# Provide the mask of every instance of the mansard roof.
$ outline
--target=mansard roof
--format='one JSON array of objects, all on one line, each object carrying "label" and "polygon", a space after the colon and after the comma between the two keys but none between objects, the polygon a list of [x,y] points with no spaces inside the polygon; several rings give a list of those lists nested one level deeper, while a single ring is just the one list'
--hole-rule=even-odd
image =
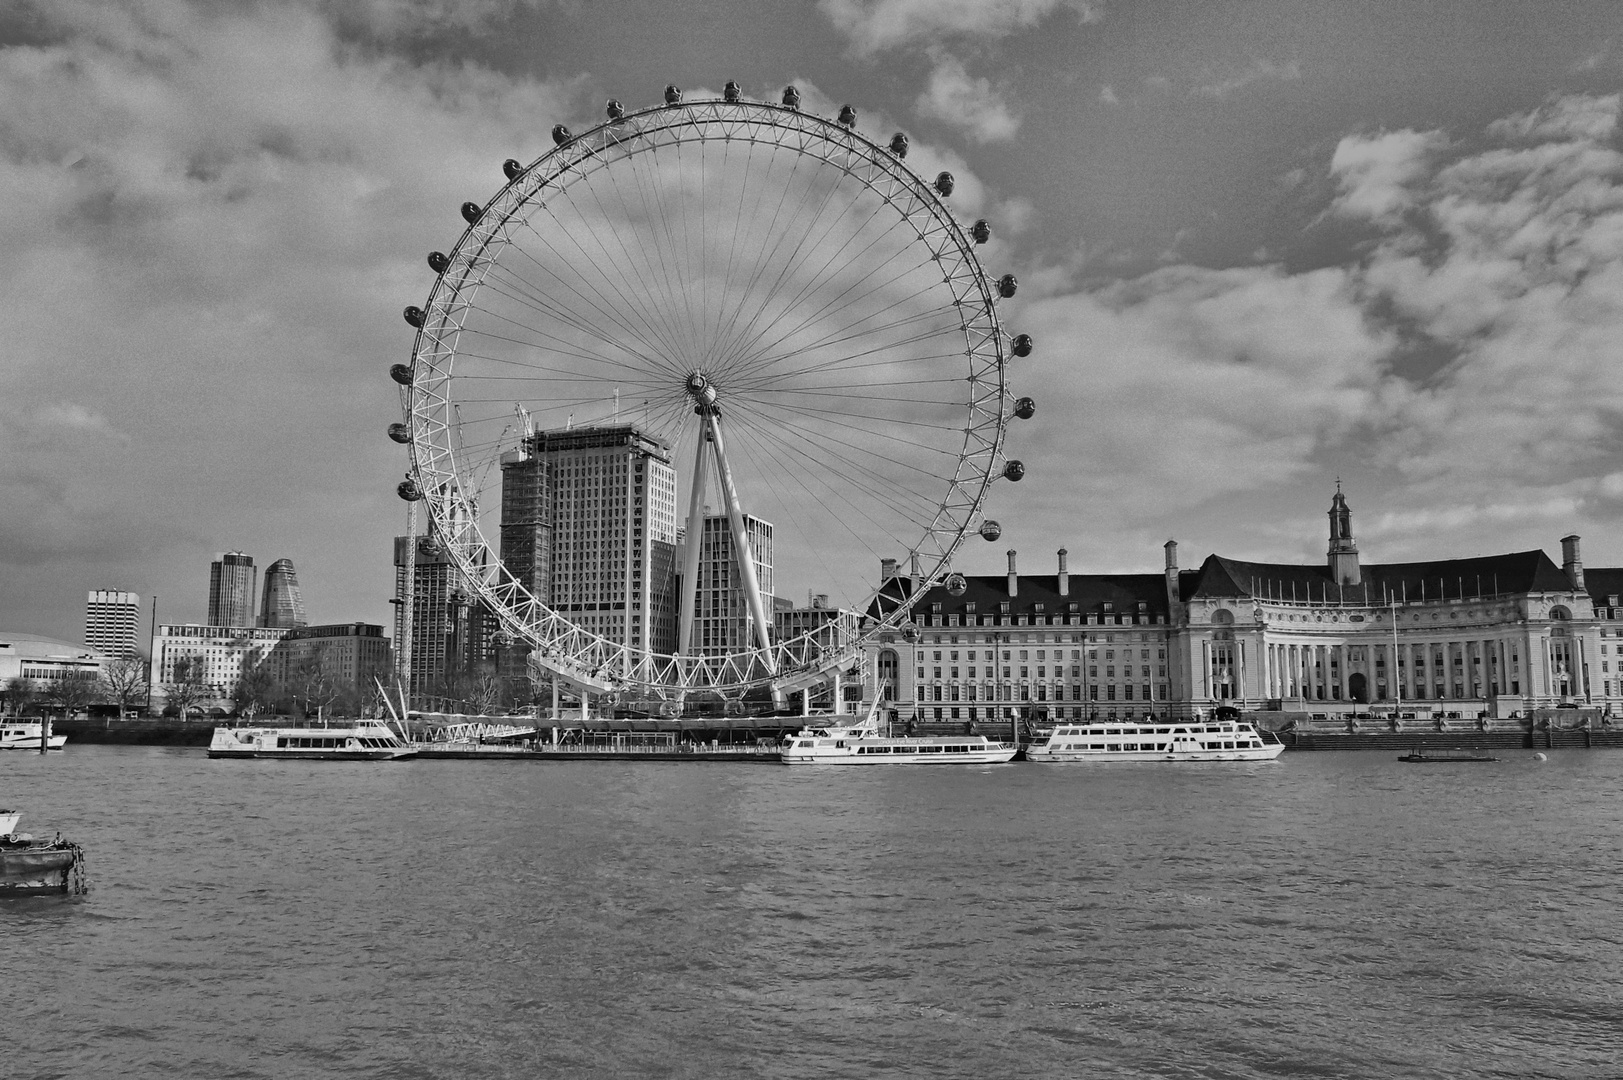
[{"label": "mansard roof", "polygon": [[1623,568],[1585,568],[1585,580],[1586,588],[1596,608],[1614,606],[1607,602],[1611,596],[1623,596]]},{"label": "mansard roof", "polygon": [[[921,598],[914,614],[1000,614],[1002,603],[1009,603],[1009,615],[1031,615],[1040,613],[1049,615],[1074,611],[1080,614],[1103,612],[1108,602],[1115,613],[1137,613],[1142,602],[1146,615],[1169,615],[1165,581],[1161,574],[1069,574],[1067,595],[1060,595],[1058,574],[1018,576],[1018,594],[1009,596],[1007,575],[965,575],[966,589],[962,596],[952,596],[945,587],[937,587]],[[911,595],[911,582],[900,576],[886,583],[881,595],[901,598]],[[939,613],[934,610],[934,604],[940,604]]]},{"label": "mansard roof", "polygon": [[[1407,600],[1466,599],[1482,595],[1572,591],[1573,585],[1564,573],[1541,549],[1499,555],[1423,562],[1361,565],[1359,586],[1339,587],[1326,565],[1303,565],[1251,562],[1210,555],[1198,571],[1180,572],[1180,594],[1184,601],[1205,597],[1269,597],[1306,602],[1315,599],[1384,603],[1389,596]],[[1585,581],[1593,595],[1594,583]]]}]

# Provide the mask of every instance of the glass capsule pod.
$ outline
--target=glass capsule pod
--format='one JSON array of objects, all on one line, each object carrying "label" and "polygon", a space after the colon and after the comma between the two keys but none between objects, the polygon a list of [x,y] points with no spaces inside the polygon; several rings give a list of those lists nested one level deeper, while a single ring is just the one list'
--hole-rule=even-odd
[{"label": "glass capsule pod", "polygon": [[401,422],[390,423],[387,430],[389,438],[399,444],[408,444],[411,440],[411,435],[408,426]]},{"label": "glass capsule pod", "polygon": [[1002,276],[997,283],[998,292],[1001,297],[1006,299],[1011,298],[1016,294],[1018,287],[1017,277],[1011,273]]},{"label": "glass capsule pod", "polygon": [[552,130],[551,134],[555,144],[561,146],[566,144],[571,140],[572,136],[569,128],[565,125],[561,124],[556,124]]},{"label": "glass capsule pod", "polygon": [[735,103],[739,101],[741,97],[741,89],[736,81],[729,80],[724,87],[724,100],[731,103]]},{"label": "glass capsule pod", "polygon": [[509,158],[504,161],[503,166],[503,172],[508,181],[516,178],[523,170],[523,166],[518,160]]},{"label": "glass capsule pod", "polygon": [[406,322],[415,328],[421,328],[424,321],[424,312],[419,308],[415,306],[407,306],[403,311],[403,316]]},{"label": "glass capsule pod", "polygon": [[682,91],[673,84],[668,84],[664,91],[664,99],[667,105],[675,105],[680,103],[682,99]]},{"label": "glass capsule pod", "polygon": [[988,519],[982,523],[979,529],[980,537],[989,542],[994,542],[1000,539],[1002,532],[1000,523],[995,520]]},{"label": "glass capsule pod", "polygon": [[470,225],[475,223],[481,215],[482,209],[479,204],[469,201],[461,205],[461,213],[464,218]]},{"label": "glass capsule pod", "polygon": [[938,194],[944,197],[952,195],[955,185],[954,178],[950,172],[942,171],[936,178],[933,185]]},{"label": "glass capsule pod", "polygon": [[610,120],[617,120],[623,118],[625,114],[625,110],[622,104],[619,100],[611,98],[606,102],[606,114]]},{"label": "glass capsule pod", "polygon": [[985,244],[991,238],[991,228],[989,222],[985,219],[980,219],[975,222],[970,231],[971,236],[976,244]]},{"label": "glass capsule pod", "polygon": [[398,363],[390,366],[389,372],[391,379],[398,384],[409,387],[413,381],[412,369],[407,365]]},{"label": "glass capsule pod", "polygon": [[1025,474],[1025,468],[1022,461],[1016,459],[1007,461],[1003,470],[1003,474],[1005,478],[1015,482],[1021,481]]},{"label": "glass capsule pod", "polygon": [[448,257],[442,252],[434,251],[427,256],[427,262],[431,269],[437,274],[442,274],[448,269],[449,263]]},{"label": "glass capsule pod", "polygon": [[893,135],[889,143],[889,149],[897,158],[905,158],[908,151],[909,143],[908,137],[904,133],[898,132]]},{"label": "glass capsule pod", "polygon": [[1018,357],[1025,357],[1030,355],[1033,350],[1034,344],[1032,337],[1028,334],[1019,334],[1012,340],[1012,353]]},{"label": "glass capsule pod", "polygon": [[1019,419],[1026,420],[1032,418],[1036,412],[1034,399],[1027,395],[1018,399],[1015,404],[1014,413]]}]

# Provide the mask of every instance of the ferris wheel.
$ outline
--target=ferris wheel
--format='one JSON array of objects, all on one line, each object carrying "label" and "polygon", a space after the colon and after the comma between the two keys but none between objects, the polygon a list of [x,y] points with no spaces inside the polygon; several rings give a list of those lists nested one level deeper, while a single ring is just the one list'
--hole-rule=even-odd
[{"label": "ferris wheel", "polygon": [[[984,219],[964,228],[946,206],[955,182],[946,171],[927,181],[905,165],[906,135],[879,144],[859,132],[851,105],[830,120],[803,112],[793,86],[778,104],[746,100],[730,82],[722,98],[689,101],[672,85],[661,105],[630,112],[611,99],[604,122],[578,135],[556,126],[553,149],[532,163],[505,162],[506,184],[488,202],[463,204],[467,227],[451,251],[427,257],[435,278],[425,303],[404,312],[417,331],[410,362],[393,366],[405,416],[389,433],[411,451],[401,497],[426,504],[432,536],[508,641],[529,649],[530,662],[581,692],[658,699],[804,689],[851,665],[875,635],[910,631],[918,598],[935,585],[962,586],[950,563],[967,536],[999,537],[982,509],[995,479],[1020,480],[1024,466],[1004,456],[1005,425],[1035,410],[1008,387],[1009,360],[1033,351],[1029,335],[1007,336],[996,307],[1018,288],[1013,274],[989,279],[974,250],[992,235]],[[538,461],[528,544],[552,545],[545,575],[512,569],[513,478],[527,461]],[[859,617],[774,624],[778,598],[810,592]],[[904,567],[905,577],[879,574],[885,559]]]}]

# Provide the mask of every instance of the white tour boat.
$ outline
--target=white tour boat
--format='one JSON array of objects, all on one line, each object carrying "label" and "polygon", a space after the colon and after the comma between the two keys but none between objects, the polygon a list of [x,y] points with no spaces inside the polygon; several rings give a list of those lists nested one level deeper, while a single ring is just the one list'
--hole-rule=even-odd
[{"label": "white tour boat", "polygon": [[1285,748],[1277,737],[1258,731],[1252,724],[1236,720],[1198,721],[1152,722],[1111,721],[1056,726],[1044,742],[1029,745],[1026,759],[1037,762],[1116,761],[1242,761],[1275,759]]},{"label": "white tour boat", "polygon": [[[36,722],[23,722],[13,719],[0,721],[0,749],[39,750],[43,724]],[[59,750],[65,746],[68,736],[52,734],[48,738],[48,749]]]},{"label": "white tour boat", "polygon": [[362,721],[345,726],[272,728],[238,727],[216,727],[207,753],[210,758],[266,758],[296,760],[390,760],[416,756],[417,749],[404,742],[389,728],[376,722]]},{"label": "white tour boat", "polygon": [[878,734],[876,707],[866,717],[850,725],[830,724],[809,725],[786,740],[779,758],[787,765],[840,765],[987,764],[1007,763],[1018,753],[1016,744],[990,741],[983,736],[958,735],[941,737],[891,737]]}]

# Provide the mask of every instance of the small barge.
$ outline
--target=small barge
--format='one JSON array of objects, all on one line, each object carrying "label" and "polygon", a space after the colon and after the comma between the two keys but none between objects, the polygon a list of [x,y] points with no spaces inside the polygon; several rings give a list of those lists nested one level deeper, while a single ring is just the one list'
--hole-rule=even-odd
[{"label": "small barge", "polygon": [[1496,756],[1488,754],[1478,749],[1461,749],[1427,750],[1422,747],[1398,758],[1399,761],[1409,763],[1446,763],[1491,762],[1499,760]]},{"label": "small barge", "polygon": [[52,841],[35,840],[31,835],[15,832],[21,814],[8,810],[0,810],[0,897],[49,893],[77,895],[88,891],[85,875],[83,853],[79,845],[57,838]]}]

